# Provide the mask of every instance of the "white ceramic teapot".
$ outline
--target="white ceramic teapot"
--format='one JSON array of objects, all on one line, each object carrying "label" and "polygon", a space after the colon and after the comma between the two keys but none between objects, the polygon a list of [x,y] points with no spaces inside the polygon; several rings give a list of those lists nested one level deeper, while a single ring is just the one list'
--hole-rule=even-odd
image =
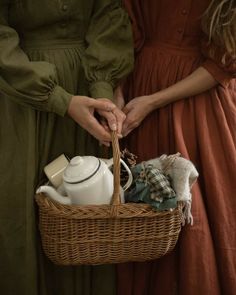
[{"label": "white ceramic teapot", "polygon": [[[113,175],[109,168],[113,165],[113,158],[109,159],[100,159],[93,156],[77,156],[72,158],[63,173],[63,183],[57,190],[51,186],[42,186],[38,188],[37,193],[43,192],[54,200],[64,204],[93,205],[110,204],[113,193]],[[127,182],[123,188],[124,191],[132,184],[133,178],[131,171],[124,161],[120,159],[121,162],[127,171],[129,177]],[[121,202],[124,202],[123,198],[123,194],[121,194]]]}]

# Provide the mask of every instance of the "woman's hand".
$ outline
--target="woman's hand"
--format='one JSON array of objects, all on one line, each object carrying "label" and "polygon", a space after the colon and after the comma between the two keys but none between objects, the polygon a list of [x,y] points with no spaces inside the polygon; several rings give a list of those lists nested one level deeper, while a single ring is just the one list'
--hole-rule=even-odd
[{"label": "woman's hand", "polygon": [[[119,86],[115,89],[114,94],[113,100],[114,104],[118,107],[112,111],[116,118],[117,122],[117,134],[120,139],[122,136],[122,132],[123,122],[124,122],[126,117],[124,113],[121,111],[125,104],[122,88],[123,87]],[[105,116],[104,111],[100,112],[97,112],[102,116],[100,121],[104,128],[108,131],[109,131],[109,127],[105,118]],[[110,144],[107,142],[103,142],[102,140],[101,144],[108,146]]]},{"label": "woman's hand", "polygon": [[107,99],[95,99],[85,96],[73,96],[70,103],[68,110],[68,114],[70,115],[73,120],[86,130],[97,139],[101,142],[104,142],[104,144],[109,145],[111,138],[109,131],[104,128],[97,120],[94,115],[95,111],[102,113],[108,124],[111,130],[117,130],[117,120],[116,116],[113,112],[117,109],[116,105]]},{"label": "woman's hand", "polygon": [[119,86],[115,89],[114,94],[113,101],[114,103],[117,107],[112,111],[115,116],[116,116],[117,122],[117,130],[118,136],[122,136],[122,130],[123,124],[125,120],[126,116],[122,110],[125,104],[124,98],[123,95],[122,87],[120,86]]},{"label": "woman's hand", "polygon": [[[124,113],[117,107],[116,107],[111,111],[107,111],[95,109],[100,116],[100,122],[106,131],[108,132],[111,130],[117,131],[117,134],[120,139],[122,136],[122,127],[126,117]],[[100,143],[105,145],[108,146],[110,145],[109,142],[104,141],[100,141]]]},{"label": "woman's hand", "polygon": [[126,115],[126,118],[124,123],[123,124],[122,134],[123,136],[127,136],[131,131],[138,127],[148,114],[151,113],[154,109],[153,101],[152,100],[152,96],[143,96],[132,99],[123,109],[123,111]]},{"label": "woman's hand", "polygon": [[[102,122],[102,124],[108,131],[110,127],[111,130],[116,130],[119,137],[119,135],[121,135],[123,123],[126,117],[124,113],[116,106],[115,107],[112,111],[108,111],[96,109],[97,113],[101,116]],[[99,100],[106,101],[110,101],[107,99],[101,99]]]},{"label": "woman's hand", "polygon": [[154,110],[165,106],[176,101],[189,97],[195,96],[216,86],[218,83],[210,73],[203,67],[199,67],[191,74],[182,80],[174,84],[151,95],[147,96],[143,96],[135,98],[126,105],[123,110],[126,115],[126,119],[124,123],[122,132],[123,136],[127,135],[134,129],[140,125],[140,124],[147,115]]}]

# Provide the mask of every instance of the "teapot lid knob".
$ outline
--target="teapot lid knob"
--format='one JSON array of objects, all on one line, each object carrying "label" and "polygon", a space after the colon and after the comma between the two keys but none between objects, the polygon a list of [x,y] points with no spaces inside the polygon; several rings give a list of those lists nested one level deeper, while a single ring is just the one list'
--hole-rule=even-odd
[{"label": "teapot lid knob", "polygon": [[79,156],[75,156],[77,157],[72,158],[70,162],[71,165],[74,166],[78,165],[82,163],[83,163],[83,158]]},{"label": "teapot lid knob", "polygon": [[70,161],[63,173],[63,180],[67,183],[77,183],[82,182],[88,179],[94,175],[95,174],[96,174],[100,167],[101,163],[99,159],[95,157],[91,156],[74,156]]}]

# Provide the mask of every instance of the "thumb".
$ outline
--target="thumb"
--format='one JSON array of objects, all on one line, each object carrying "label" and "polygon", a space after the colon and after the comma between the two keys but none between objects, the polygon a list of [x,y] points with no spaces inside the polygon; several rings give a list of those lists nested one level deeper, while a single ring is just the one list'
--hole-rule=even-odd
[{"label": "thumb", "polygon": [[116,108],[115,104],[108,100],[99,100],[93,99],[92,106],[96,109],[104,111],[111,111],[115,109]]}]

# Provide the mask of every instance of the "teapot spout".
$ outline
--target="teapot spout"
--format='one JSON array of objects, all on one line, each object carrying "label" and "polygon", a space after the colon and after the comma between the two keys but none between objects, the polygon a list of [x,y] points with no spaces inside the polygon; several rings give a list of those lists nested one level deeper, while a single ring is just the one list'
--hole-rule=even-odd
[{"label": "teapot spout", "polygon": [[71,201],[69,197],[66,197],[59,194],[53,187],[49,186],[41,186],[37,189],[36,193],[44,193],[51,198],[51,199],[56,201],[62,204],[67,205],[71,205]]}]

